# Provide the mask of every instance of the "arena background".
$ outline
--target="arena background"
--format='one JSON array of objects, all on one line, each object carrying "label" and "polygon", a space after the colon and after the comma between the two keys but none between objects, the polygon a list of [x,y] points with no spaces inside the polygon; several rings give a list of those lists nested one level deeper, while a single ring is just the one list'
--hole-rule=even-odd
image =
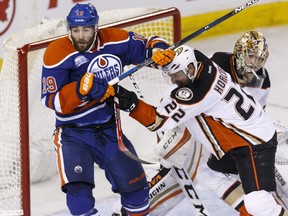
[{"label": "arena background", "polygon": [[[128,0],[117,1],[113,0],[107,0],[103,1],[97,0],[92,1],[88,0],[68,0],[64,1],[54,0],[44,0],[40,1],[34,0],[27,0],[23,1],[17,0],[8,0],[0,2],[0,64],[0,69],[2,64],[3,52],[2,45],[6,38],[13,34],[23,30],[40,24],[43,19],[54,19],[66,16],[72,6],[77,3],[93,3],[96,7],[98,11],[106,11],[115,9],[140,7],[161,8],[176,7],[180,10],[182,18],[182,37],[183,37],[222,16],[231,10],[247,1],[247,0],[185,0],[161,0],[157,1],[151,0],[135,0],[132,2]],[[247,10],[245,10],[236,16],[227,20],[216,27],[201,36],[197,37],[197,40],[208,37],[239,32],[258,27],[262,27],[282,25],[288,23],[288,17],[286,14],[288,10],[288,0],[261,0]]]}]

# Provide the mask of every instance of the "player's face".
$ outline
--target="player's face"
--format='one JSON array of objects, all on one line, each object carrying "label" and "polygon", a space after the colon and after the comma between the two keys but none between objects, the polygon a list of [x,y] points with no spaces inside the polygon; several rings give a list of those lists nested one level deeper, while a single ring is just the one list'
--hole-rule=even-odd
[{"label": "player's face", "polygon": [[187,75],[183,72],[183,70],[180,71],[173,74],[169,74],[170,78],[172,83],[175,84],[179,87],[181,87],[185,86],[191,82],[191,78],[190,80]]},{"label": "player's face", "polygon": [[94,41],[95,33],[95,28],[93,27],[84,27],[78,26],[80,27],[72,27],[71,30],[71,36],[75,49],[80,52],[84,52],[88,50],[91,46]]},{"label": "player's face", "polygon": [[177,86],[181,87],[185,86],[191,82],[192,82],[191,77],[193,77],[195,72],[195,68],[192,63],[188,65],[186,71],[187,69],[187,73],[184,73],[183,69],[173,74],[169,74],[172,83],[177,85]]}]

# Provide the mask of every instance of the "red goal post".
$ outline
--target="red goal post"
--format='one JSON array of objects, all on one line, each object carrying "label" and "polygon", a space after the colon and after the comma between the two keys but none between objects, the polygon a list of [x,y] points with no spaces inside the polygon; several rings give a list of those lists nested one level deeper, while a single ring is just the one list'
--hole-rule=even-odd
[{"label": "red goal post", "polygon": [[[31,173],[31,145],[36,144],[42,149],[44,140],[52,146],[52,137],[49,143],[50,136],[52,136],[54,119],[53,115],[46,113],[44,105],[40,105],[40,90],[41,80],[38,75],[41,74],[42,56],[45,49],[49,43],[61,37],[65,36],[63,29],[66,31],[65,21],[61,20],[45,32],[47,32],[43,40],[41,33],[43,26],[51,25],[49,21],[45,21],[41,26],[39,32],[39,39],[35,40],[38,36],[36,31],[34,35],[28,36],[33,30],[25,30],[24,35],[16,34],[4,41],[4,55],[2,69],[0,75],[0,115],[1,119],[0,126],[1,133],[0,140],[0,215],[25,215],[29,216],[31,213],[30,191]],[[140,15],[133,15],[133,13],[121,10],[100,14],[100,28],[109,27],[115,27],[122,28],[133,31],[141,35],[147,36],[156,35],[163,37],[172,44],[180,40],[181,34],[181,27],[180,14],[177,8],[159,9],[146,9],[139,9]],[[25,43],[19,46],[15,41],[25,41],[24,37],[31,37],[31,41]],[[112,14],[117,21],[109,20],[102,24],[101,19],[107,17],[111,17]],[[140,82],[140,86],[145,84],[143,73],[136,80]],[[115,18],[115,12],[127,15],[124,19]],[[144,94],[148,91],[148,98],[151,90],[149,82],[148,87],[142,87]],[[60,25],[62,29],[62,34],[55,30]],[[159,92],[155,98],[155,100],[160,99],[160,89]],[[34,164],[39,164],[39,157]],[[42,126],[46,130],[42,134]],[[137,9],[131,9],[134,13]],[[132,139],[132,143],[137,142]],[[130,138],[129,134],[124,133]],[[149,80],[155,80],[154,77]],[[142,156],[140,151],[139,155]]]}]

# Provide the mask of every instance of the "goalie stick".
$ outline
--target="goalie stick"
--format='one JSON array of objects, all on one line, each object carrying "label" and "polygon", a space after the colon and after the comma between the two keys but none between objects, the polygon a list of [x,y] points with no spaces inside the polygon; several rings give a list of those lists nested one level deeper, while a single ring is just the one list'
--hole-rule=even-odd
[{"label": "goalie stick", "polygon": [[[212,28],[220,23],[237,14],[252,5],[259,1],[260,0],[250,0],[244,4],[237,7],[236,8],[225,15],[219,18],[205,26],[187,36],[179,41],[172,45],[169,49],[174,49],[182,45],[192,39],[196,37],[206,31]],[[134,67],[110,81],[109,80],[109,85],[113,85],[117,83],[121,80],[122,80],[128,76],[129,76],[140,69],[146,66],[147,66],[153,62],[151,58],[148,59],[142,63]]]}]

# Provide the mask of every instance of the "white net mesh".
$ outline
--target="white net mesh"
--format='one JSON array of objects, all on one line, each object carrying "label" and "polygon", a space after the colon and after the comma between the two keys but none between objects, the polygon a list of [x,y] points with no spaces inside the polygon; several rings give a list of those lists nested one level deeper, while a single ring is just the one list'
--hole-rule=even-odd
[{"label": "white net mesh", "polygon": [[[17,48],[29,43],[61,35],[66,34],[66,22],[60,19],[58,20],[43,20],[43,23],[35,28],[29,29],[13,35],[5,40],[3,62],[0,78],[0,173],[0,215],[23,215],[21,179],[23,175],[28,169],[21,171],[21,142],[22,136],[20,128],[21,115],[19,112],[20,101],[19,103],[19,61],[17,53]],[[54,156],[52,140],[52,136],[55,121],[54,112],[48,109],[40,103],[41,83],[42,57],[45,49],[39,49],[28,53],[28,81],[29,133],[30,159],[30,176],[31,182],[41,181],[46,179],[56,172],[56,167],[54,163]],[[128,117],[126,113],[122,113],[122,121],[123,131],[135,146],[138,153],[141,158],[152,161],[156,161],[157,159],[154,154],[152,145],[156,140],[156,136],[140,125]],[[147,68],[135,73],[134,77],[140,89],[141,93],[147,101],[156,105],[160,98],[164,83],[160,73],[150,68]],[[166,39],[172,44],[174,40],[173,25],[173,16],[168,16],[163,18],[154,20],[140,24],[135,23],[124,29],[130,30],[145,36],[158,35]],[[100,13],[100,25],[101,25],[157,11],[160,9],[134,8],[132,9],[116,10]],[[132,90],[135,90],[128,78],[120,83]]]}]

